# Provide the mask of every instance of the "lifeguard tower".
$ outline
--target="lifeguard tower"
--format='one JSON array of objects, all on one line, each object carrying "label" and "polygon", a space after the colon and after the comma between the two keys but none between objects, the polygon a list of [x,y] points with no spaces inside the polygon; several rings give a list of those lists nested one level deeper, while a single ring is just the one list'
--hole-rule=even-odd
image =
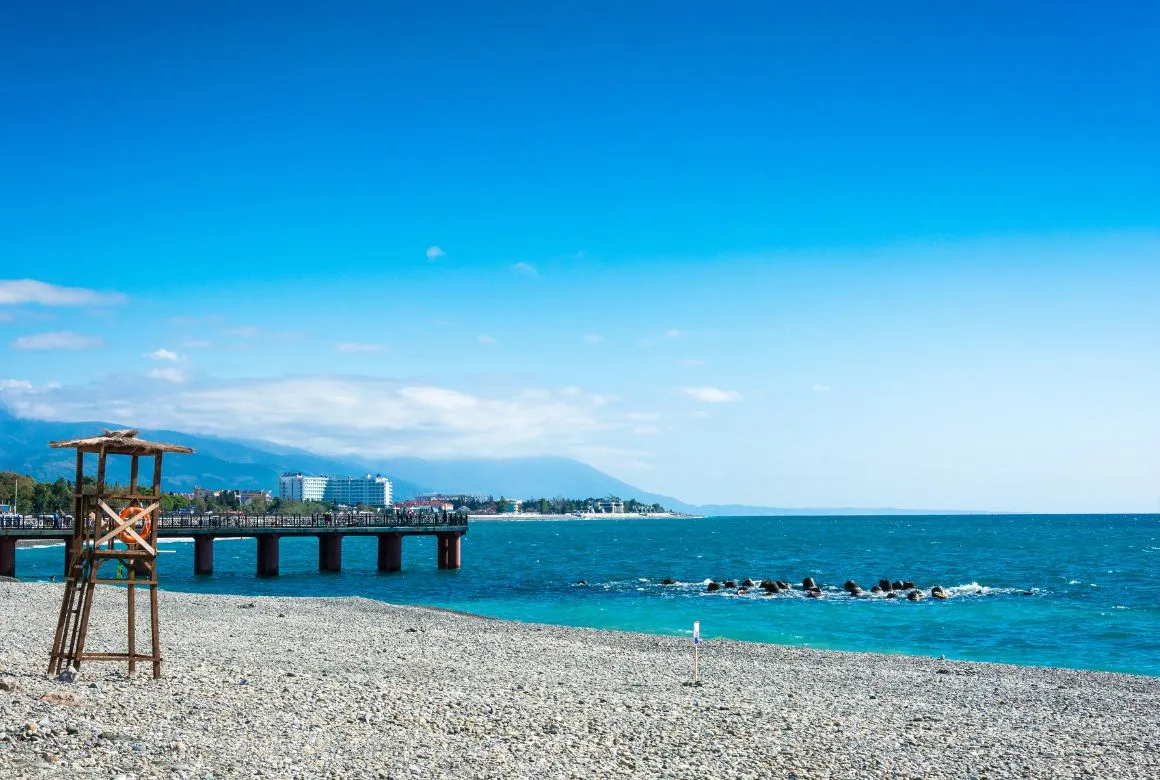
[{"label": "lifeguard tower", "polygon": [[[191,447],[140,440],[136,430],[106,430],[102,436],[50,443],[49,447],[76,449],[73,535],[68,543],[68,573],[49,664],[49,674],[57,675],[71,666],[78,670],[84,660],[127,661],[130,675],[135,673],[137,661],[152,661],[154,679],[161,676],[161,662],[158,611],[157,541],[163,453],[193,453]],[[96,585],[126,585],[128,607],[127,652],[85,652],[85,646]],[[149,586],[151,647],[149,655],[136,652],[136,586]],[[108,456],[130,457],[129,488],[110,489],[106,481]],[[86,453],[97,454],[96,486],[85,490],[84,469]],[[152,485],[143,492],[139,482],[139,465],[141,458],[153,458]],[[117,579],[100,576],[103,565],[114,560],[119,563]]]}]

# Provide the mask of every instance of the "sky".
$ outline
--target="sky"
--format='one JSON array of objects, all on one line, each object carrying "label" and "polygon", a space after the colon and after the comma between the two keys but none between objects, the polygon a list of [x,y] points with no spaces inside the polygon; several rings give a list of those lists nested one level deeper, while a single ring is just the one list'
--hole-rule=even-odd
[{"label": "sky", "polygon": [[1057,512],[1160,512],[1160,143],[1160,7],[1153,3],[831,2],[390,4],[343,2],[10,3],[0,10],[0,403],[17,416],[98,421],[274,441],[332,454],[439,457],[572,456],[645,489],[696,502]]}]

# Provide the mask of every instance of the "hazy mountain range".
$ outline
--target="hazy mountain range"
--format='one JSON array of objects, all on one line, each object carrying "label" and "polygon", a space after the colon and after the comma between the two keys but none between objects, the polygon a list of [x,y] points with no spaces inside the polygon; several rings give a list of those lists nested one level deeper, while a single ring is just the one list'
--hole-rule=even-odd
[{"label": "hazy mountain range", "polygon": [[[582,497],[614,495],[662,505],[677,511],[713,515],[836,514],[900,514],[923,513],[930,510],[833,508],[792,509],[743,505],[691,505],[669,496],[648,493],[576,460],[560,457],[541,457],[490,459],[472,458],[431,460],[412,457],[372,460],[347,457],[328,457],[268,442],[240,441],[165,430],[142,430],[143,438],[187,445],[197,450],[193,455],[172,455],[165,460],[164,488],[188,493],[196,486],[208,488],[276,489],[278,474],[289,471],[322,474],[381,473],[391,477],[395,499],[402,500],[427,492],[483,494],[513,497]],[[73,450],[49,449],[48,441],[96,435],[103,429],[125,426],[99,422],[56,422],[15,418],[0,406],[0,470],[13,470],[46,480],[72,476],[75,466]],[[109,478],[127,481],[127,467],[124,474],[111,470]]]}]

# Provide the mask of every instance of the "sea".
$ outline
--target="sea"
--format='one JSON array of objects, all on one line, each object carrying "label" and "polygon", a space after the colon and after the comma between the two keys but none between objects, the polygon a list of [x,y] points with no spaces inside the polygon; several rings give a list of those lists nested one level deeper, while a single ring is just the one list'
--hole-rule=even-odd
[{"label": "sea", "polygon": [[[282,538],[278,578],[256,578],[256,544],[254,539],[218,539],[212,576],[193,575],[192,540],[163,540],[160,573],[164,588],[201,593],[300,596],[359,596],[393,603],[435,606],[512,620],[691,637],[694,620],[699,622],[706,653],[717,638],[807,647],[1109,671],[1160,676],[1160,515],[862,516],[657,518],[549,521],[474,521],[462,543],[462,569],[438,571],[433,538],[408,536],[403,543],[403,571],[377,573],[374,537],[344,537],[342,572],[318,573],[318,544],[315,538]],[[867,591],[880,579],[911,580],[927,591],[936,584],[948,588],[950,599],[917,602],[873,596],[851,597],[841,587],[850,578]],[[60,579],[60,546],[18,550],[18,574],[25,579]],[[762,590],[706,592],[709,580],[784,579],[798,584],[796,591],[767,597]],[[815,578],[826,594],[820,599],[806,598],[799,585],[806,576]]]}]

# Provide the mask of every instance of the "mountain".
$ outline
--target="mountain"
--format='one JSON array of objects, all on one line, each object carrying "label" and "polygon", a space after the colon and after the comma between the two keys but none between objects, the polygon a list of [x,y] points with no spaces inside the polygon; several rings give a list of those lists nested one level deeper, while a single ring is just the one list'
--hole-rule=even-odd
[{"label": "mountain", "polygon": [[[231,488],[276,490],[279,474],[288,471],[300,471],[317,474],[366,474],[366,466],[348,460],[329,458],[290,448],[270,446],[277,452],[253,444],[166,430],[141,430],[142,438],[190,446],[197,451],[192,455],[172,455],[165,459],[163,488],[187,493],[197,486],[212,489]],[[0,407],[0,469],[26,473],[44,481],[63,476],[71,478],[75,469],[75,456],[72,450],[51,449],[47,446],[49,441],[96,435],[104,428],[119,428],[125,426],[99,422],[64,423],[14,418]],[[427,487],[383,471],[392,478],[393,495],[403,500],[428,491]],[[110,480],[128,480],[127,466],[110,460]],[[89,471],[95,469],[95,458],[88,458]]]},{"label": "mountain", "polygon": [[671,497],[648,493],[581,462],[567,458],[546,456],[542,457],[486,459],[477,458],[428,460],[410,457],[396,458],[380,462],[384,473],[397,474],[406,479],[429,486],[441,493],[460,493],[515,497],[598,497],[614,495],[624,499],[633,498],[646,503],[655,503],[684,512],[687,505]]},{"label": "mountain", "polygon": [[[648,493],[579,461],[561,457],[540,457],[493,459],[471,458],[428,460],[409,456],[383,460],[320,456],[304,450],[262,441],[240,441],[165,430],[143,430],[141,437],[191,446],[197,453],[166,458],[164,488],[188,493],[196,486],[207,488],[276,489],[279,474],[292,470],[315,474],[344,474],[381,473],[391,477],[394,497],[400,500],[431,492],[479,494],[510,497],[557,497],[579,498],[613,495],[661,505],[675,511],[715,516],[922,514],[956,514],[945,510],[833,508],[785,508],[745,505],[691,505],[668,496]],[[103,429],[126,426],[97,422],[60,423],[13,417],[0,405],[0,470],[13,470],[45,480],[72,476],[75,465],[73,451],[49,449],[48,441],[95,435]],[[127,466],[110,472],[110,479],[128,481]]]}]

